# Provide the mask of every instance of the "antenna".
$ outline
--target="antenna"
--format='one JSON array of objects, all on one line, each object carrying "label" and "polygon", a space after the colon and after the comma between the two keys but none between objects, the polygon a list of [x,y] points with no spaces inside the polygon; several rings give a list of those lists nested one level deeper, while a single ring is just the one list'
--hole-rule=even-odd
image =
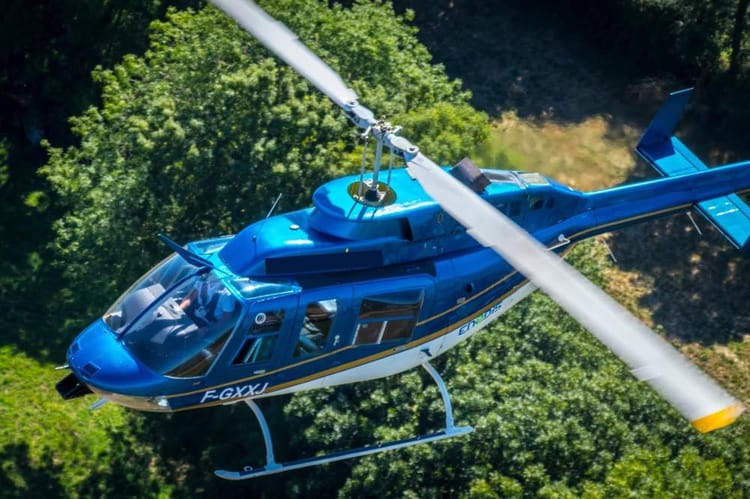
[{"label": "antenna", "polygon": [[270,217],[277,206],[283,195],[282,193],[279,193],[272,205],[270,209],[265,218],[267,219]]},{"label": "antenna", "polygon": [[252,240],[255,244],[257,242],[257,238],[260,233],[263,229],[268,218],[270,218],[282,197],[282,193],[279,193],[272,205],[261,225],[256,233],[252,236]]}]

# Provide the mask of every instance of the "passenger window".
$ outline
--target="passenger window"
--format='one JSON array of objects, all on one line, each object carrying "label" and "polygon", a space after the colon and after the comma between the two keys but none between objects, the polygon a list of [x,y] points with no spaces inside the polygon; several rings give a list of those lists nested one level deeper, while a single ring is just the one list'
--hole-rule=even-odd
[{"label": "passenger window", "polygon": [[544,198],[534,196],[536,197],[533,197],[529,198],[529,208],[532,210],[536,210],[541,209],[544,205]]},{"label": "passenger window", "polygon": [[359,321],[353,342],[353,344],[379,344],[383,342],[409,339],[416,325],[423,299],[423,291],[411,291],[392,294],[369,297],[363,300],[359,315]]},{"label": "passenger window", "polygon": [[172,370],[166,373],[167,376],[176,377],[193,377],[200,376],[206,373],[220,352],[228,337],[231,331],[231,327],[218,339],[212,344],[208,346]]},{"label": "passenger window", "polygon": [[234,365],[248,364],[258,362],[270,360],[273,354],[278,337],[278,332],[280,331],[284,316],[284,310],[261,312],[256,314],[247,336],[243,341],[242,345],[232,363]]},{"label": "passenger window", "polygon": [[294,351],[294,357],[303,357],[316,355],[322,353],[325,347],[330,330],[337,312],[338,306],[337,300],[331,299],[313,302],[308,304],[297,344]]}]

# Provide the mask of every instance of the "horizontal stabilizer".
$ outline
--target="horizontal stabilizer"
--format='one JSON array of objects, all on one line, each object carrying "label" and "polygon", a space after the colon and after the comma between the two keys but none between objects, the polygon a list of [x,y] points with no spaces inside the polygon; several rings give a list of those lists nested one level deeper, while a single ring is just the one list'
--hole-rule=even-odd
[{"label": "horizontal stabilizer", "polygon": [[[672,93],[654,118],[635,149],[640,155],[660,173],[665,176],[677,176],[707,170],[708,166],[701,160],[683,143],[672,134],[684,111],[687,101],[692,93],[692,88]],[[750,208],[736,193],[697,203],[696,208],[710,222],[736,247],[745,251],[750,251]]]},{"label": "horizontal stabilizer", "polygon": [[699,203],[698,208],[701,213],[731,242],[738,248],[744,251],[750,251],[750,208],[738,195],[732,195],[726,196]]}]

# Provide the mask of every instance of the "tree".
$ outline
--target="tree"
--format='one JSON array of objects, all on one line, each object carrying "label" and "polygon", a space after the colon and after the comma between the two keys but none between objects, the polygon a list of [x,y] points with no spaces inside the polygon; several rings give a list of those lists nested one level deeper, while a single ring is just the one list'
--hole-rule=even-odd
[{"label": "tree", "polygon": [[[281,63],[217,9],[209,7],[201,11],[170,11],[166,21],[152,24],[150,46],[144,57],[128,56],[111,70],[97,68],[94,77],[102,86],[102,105],[71,119],[74,134],[81,139],[80,145],[65,149],[49,147],[50,160],[43,170],[67,213],[57,222],[55,247],[78,299],[91,306],[89,313],[99,312],[106,301],[166,252],[153,236],[162,231],[182,240],[235,232],[243,225],[264,215],[276,194],[283,193],[282,208],[291,209],[308,205],[311,191],[325,179],[357,168],[358,158],[356,132],[328,100],[285,65]],[[415,40],[415,30],[394,14],[390,6],[366,1],[355,3],[351,9],[303,0],[281,0],[264,4],[271,13],[290,26],[317,53],[330,62],[357,91],[363,103],[396,122],[419,123],[405,134],[418,144],[429,142],[428,154],[437,161],[454,161],[487,135],[486,117],[467,106],[469,94],[461,89],[460,82],[448,80],[441,67],[432,65],[427,50]],[[434,122],[419,117],[432,114],[440,119]]]},{"label": "tree", "polygon": [[729,72],[732,77],[736,77],[740,71],[742,63],[742,49],[745,33],[746,19],[748,8],[750,5],[750,0],[738,0],[737,3],[734,16],[734,21],[731,36],[731,46]]},{"label": "tree", "polygon": [[8,168],[7,164],[8,156],[8,141],[3,138],[0,142],[0,190],[4,187],[8,180]]},{"label": "tree", "polygon": [[0,65],[5,71],[0,72],[0,133],[25,135],[27,140],[35,145],[44,136],[60,141],[69,139],[66,120],[71,114],[79,112],[95,99],[89,73],[97,63],[112,65],[126,53],[145,51],[148,26],[152,19],[162,17],[169,5],[185,6],[199,4],[198,0],[140,0],[136,1],[108,0],[85,5],[76,0],[38,1],[7,0],[4,4],[3,16],[0,20]]}]

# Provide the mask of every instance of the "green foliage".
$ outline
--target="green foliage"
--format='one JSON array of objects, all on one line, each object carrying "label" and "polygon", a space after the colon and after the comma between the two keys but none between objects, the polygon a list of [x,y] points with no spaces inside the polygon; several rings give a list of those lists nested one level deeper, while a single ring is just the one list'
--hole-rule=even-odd
[{"label": "green foliage", "polygon": [[0,497],[12,497],[14,493],[19,497],[44,496],[51,497],[67,495],[62,491],[73,492],[89,476],[110,472],[110,432],[126,433],[124,411],[111,407],[92,413],[86,409],[91,400],[78,400],[71,403],[61,400],[53,387],[60,377],[60,372],[45,364],[40,363],[8,347],[0,347],[0,365],[13,368],[0,370],[0,481]]},{"label": "green foliage", "polygon": [[421,149],[435,161],[441,164],[453,164],[466,155],[479,144],[485,141],[488,136],[486,117],[478,113],[467,104],[458,105],[442,102],[430,108],[418,108],[401,117],[398,121],[410,135],[422,137],[418,143]]},{"label": "green foliage", "polygon": [[675,456],[668,450],[663,448],[650,451],[632,449],[615,464],[607,475],[603,483],[597,484],[587,483],[584,487],[583,497],[599,497],[603,498],[631,496],[660,497],[743,497],[743,493],[734,487],[731,473],[724,462],[718,459],[705,459],[694,447],[684,447]]},{"label": "green foliage", "polygon": [[6,184],[9,178],[8,169],[8,153],[9,145],[7,139],[0,139],[0,189]]},{"label": "green foliage", "polygon": [[[81,140],[80,146],[65,149],[49,147],[50,160],[43,170],[68,213],[56,222],[56,247],[70,282],[80,289],[93,289],[89,300],[82,300],[101,310],[101,297],[114,298],[114,294],[166,251],[153,238],[161,230],[180,240],[230,233],[265,213],[278,192],[284,195],[280,209],[298,208],[309,204],[311,191],[324,180],[354,167],[350,158],[357,157],[354,130],[328,100],[285,65],[278,63],[268,52],[217,9],[208,8],[198,13],[171,11],[166,21],[153,23],[151,41],[146,57],[127,56],[113,70],[97,69],[94,76],[102,86],[102,105],[72,119],[73,131]],[[386,4],[358,2],[350,10],[337,6],[330,10],[324,3],[292,0],[264,4],[349,81],[367,105],[399,122],[416,125],[405,133],[418,144],[430,144],[436,158],[449,160],[487,136],[487,118],[465,105],[469,95],[446,77],[441,67],[431,65],[428,51],[414,39],[415,30],[406,26]]]}]

